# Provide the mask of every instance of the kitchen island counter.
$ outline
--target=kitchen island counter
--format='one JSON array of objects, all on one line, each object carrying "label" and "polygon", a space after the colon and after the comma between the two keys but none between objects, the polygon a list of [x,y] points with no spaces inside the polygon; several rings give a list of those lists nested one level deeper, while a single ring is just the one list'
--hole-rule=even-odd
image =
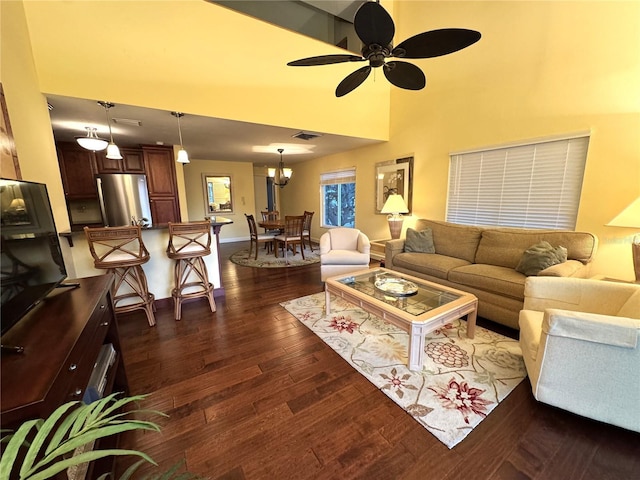
[{"label": "kitchen island counter", "polygon": [[[143,241],[150,254],[150,260],[142,266],[147,278],[149,291],[154,294],[157,302],[171,304],[172,300],[171,293],[173,286],[173,275],[174,261],[167,257],[166,251],[169,240],[168,226],[148,227],[142,230]],[[105,272],[95,268],[84,231],[75,232],[61,232],[60,236],[66,238],[69,242],[61,242],[65,264],[70,278],[83,278],[98,275]],[[204,258],[210,281],[214,287],[214,296],[224,296],[224,291],[219,264],[219,232],[223,226],[233,223],[233,220],[220,216],[210,217],[213,235],[211,246],[211,254]]]}]

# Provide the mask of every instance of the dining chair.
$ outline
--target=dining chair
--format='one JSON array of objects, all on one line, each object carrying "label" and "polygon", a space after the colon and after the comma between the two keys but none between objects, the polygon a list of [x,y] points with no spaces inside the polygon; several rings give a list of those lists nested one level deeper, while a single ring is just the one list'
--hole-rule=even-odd
[{"label": "dining chair", "polygon": [[288,246],[292,246],[293,255],[297,254],[296,244],[300,244],[302,258],[305,259],[304,252],[304,247],[302,234],[305,216],[301,215],[299,216],[285,216],[285,225],[284,232],[274,237],[276,242],[275,249],[275,256],[278,257],[278,246],[283,245],[285,260],[287,259]]},{"label": "dining chair", "polygon": [[[261,214],[263,222],[266,221],[277,221],[281,218],[280,217],[279,211],[275,210],[273,211],[261,211]],[[265,228],[265,234],[271,233],[275,235],[280,233],[282,232],[278,229],[269,229]]]},{"label": "dining chair", "polygon": [[270,248],[274,246],[274,233],[258,234],[257,227],[254,216],[245,214],[249,226],[250,234],[250,243],[249,258],[253,250],[253,246],[255,245],[255,255],[254,259],[258,260],[257,259],[258,253],[258,248],[259,244],[263,243],[270,252]]},{"label": "dining chair", "polygon": [[302,235],[303,239],[303,249],[304,247],[304,238],[306,238],[308,242],[310,248],[313,253],[313,248],[310,235],[311,229],[311,224],[314,213],[309,211],[304,211],[304,223]]},{"label": "dining chair", "polygon": [[84,227],[85,234],[94,263],[95,268],[104,269],[114,274],[116,279],[112,288],[114,305],[116,314],[131,312],[138,309],[144,310],[150,327],[155,325],[155,296],[149,292],[147,280],[142,265],[150,260],[150,255],[143,241],[141,233],[141,226],[136,226],[108,227],[91,228]]}]

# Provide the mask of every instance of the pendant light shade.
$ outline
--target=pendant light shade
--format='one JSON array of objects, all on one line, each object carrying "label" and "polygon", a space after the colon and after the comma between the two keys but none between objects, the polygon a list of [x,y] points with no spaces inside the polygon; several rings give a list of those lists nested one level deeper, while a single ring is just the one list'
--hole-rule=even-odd
[{"label": "pendant light shade", "polygon": [[75,137],[78,144],[82,147],[88,150],[95,151],[101,151],[108,147],[109,142],[97,136],[97,129],[94,127],[84,127],[87,131],[87,136],[79,136]]},{"label": "pendant light shade", "polygon": [[179,163],[186,164],[190,163],[187,153],[183,146],[182,136],[181,131],[180,118],[185,115],[180,112],[171,112],[171,114],[177,118],[180,144],[180,148],[176,160]]},{"label": "pendant light shade", "polygon": [[113,103],[104,101],[98,101],[98,104],[105,108],[110,137],[110,141],[107,148],[106,158],[111,159],[115,159],[119,160],[123,158],[116,144],[114,143],[113,138],[111,126],[111,121],[109,113],[109,109],[115,106]]},{"label": "pendant light shade", "polygon": [[273,183],[281,188],[287,185],[292,176],[292,169],[284,167],[282,156],[284,149],[280,148],[276,151],[278,151],[280,155],[280,160],[278,168],[268,168],[268,176],[274,179]]}]

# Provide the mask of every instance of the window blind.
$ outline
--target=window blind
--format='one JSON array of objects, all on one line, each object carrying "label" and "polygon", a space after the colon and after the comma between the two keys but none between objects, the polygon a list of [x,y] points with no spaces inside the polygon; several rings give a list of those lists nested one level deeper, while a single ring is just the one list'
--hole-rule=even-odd
[{"label": "window blind", "polygon": [[355,168],[351,169],[343,170],[331,172],[321,173],[320,178],[320,184],[325,185],[347,183],[355,183],[356,179],[356,173]]},{"label": "window blind", "polygon": [[552,229],[575,229],[587,152],[589,136],[541,142],[451,155],[447,207],[447,221],[463,224],[478,225],[489,225]]}]

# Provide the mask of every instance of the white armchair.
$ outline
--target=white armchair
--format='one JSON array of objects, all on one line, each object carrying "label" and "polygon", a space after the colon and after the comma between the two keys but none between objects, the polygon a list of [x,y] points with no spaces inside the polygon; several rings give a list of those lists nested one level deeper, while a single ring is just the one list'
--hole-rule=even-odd
[{"label": "white armchair", "polygon": [[606,281],[556,277],[530,277],[526,279],[524,307],[519,316],[520,342],[534,397],[540,401],[586,417],[635,431],[640,432],[640,304],[640,285]]},{"label": "white armchair", "polygon": [[334,276],[368,268],[370,259],[370,242],[367,236],[358,229],[341,227],[334,228],[324,233],[320,238],[319,244],[321,261],[321,277],[322,281],[331,276]]}]

